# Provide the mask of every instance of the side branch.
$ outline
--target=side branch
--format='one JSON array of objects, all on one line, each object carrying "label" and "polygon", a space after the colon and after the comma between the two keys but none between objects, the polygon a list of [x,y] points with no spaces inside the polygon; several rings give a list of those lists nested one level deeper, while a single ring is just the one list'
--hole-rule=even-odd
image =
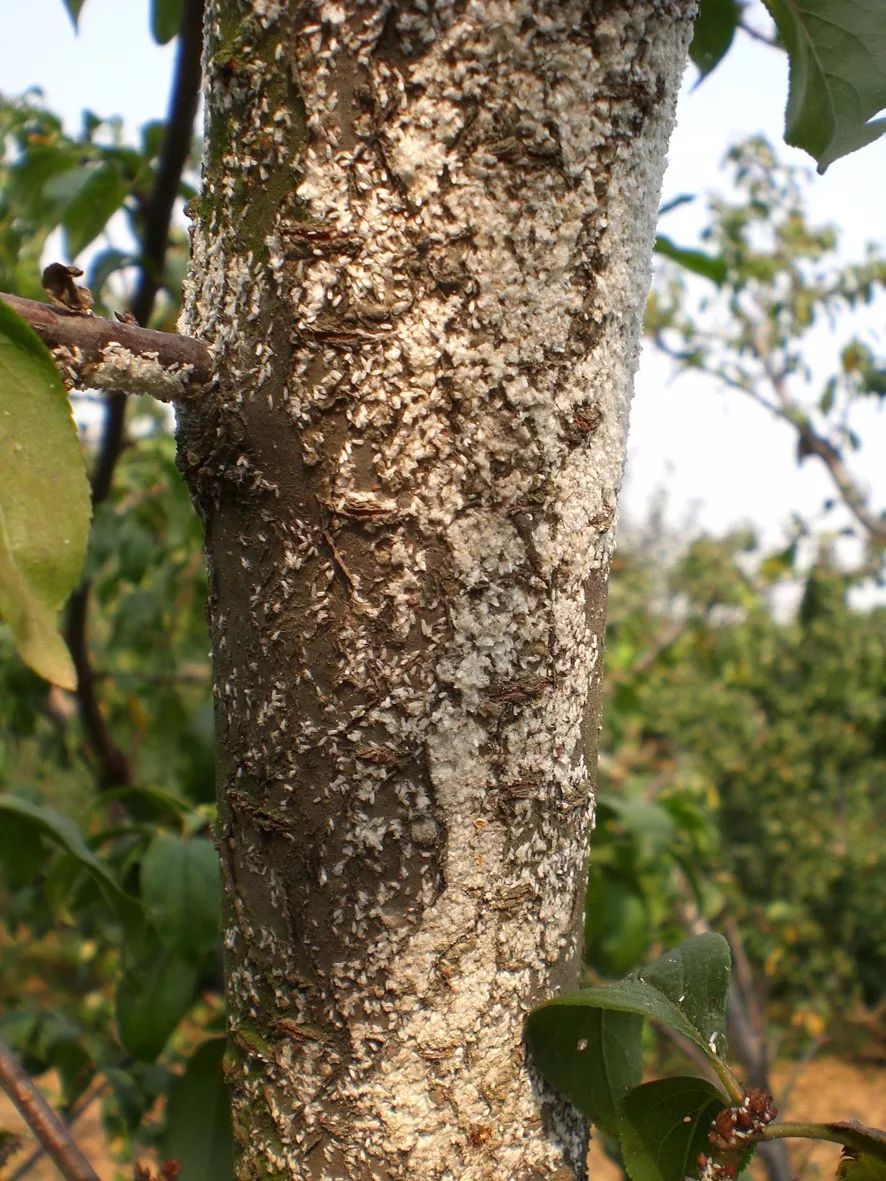
[{"label": "side branch", "polygon": [[72,1139],[68,1130],[35,1087],[5,1042],[0,1039],[0,1087],[8,1096],[67,1181],[100,1181],[96,1173]]},{"label": "side branch", "polygon": [[212,358],[208,347],[199,341],[182,335],[142,328],[137,325],[71,311],[1,292],[0,298],[28,322],[54,355],[67,388],[119,389],[128,394],[145,394],[164,402],[182,401],[201,395],[213,378]]}]

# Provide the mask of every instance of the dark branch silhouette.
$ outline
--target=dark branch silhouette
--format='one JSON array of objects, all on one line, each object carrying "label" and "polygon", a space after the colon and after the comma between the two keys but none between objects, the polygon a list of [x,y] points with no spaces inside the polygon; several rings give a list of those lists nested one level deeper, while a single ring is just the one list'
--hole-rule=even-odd
[{"label": "dark branch silhouette", "polygon": [[[141,271],[131,307],[136,322],[146,325],[162,282],[172,215],[191,145],[200,92],[202,43],[203,0],[184,0],[173,83],[164,141],[153,187],[142,212]],[[87,624],[90,584],[85,581],[73,594],[67,607],[66,638],[78,678],[77,702],[79,715],[89,744],[97,759],[99,785],[105,789],[131,784],[132,770],[128,759],[114,739],[101,708],[96,691],[96,680],[88,649]],[[125,394],[115,391],[107,394],[102,434],[91,482],[94,509],[108,497],[115,468],[123,450],[125,438]]]}]

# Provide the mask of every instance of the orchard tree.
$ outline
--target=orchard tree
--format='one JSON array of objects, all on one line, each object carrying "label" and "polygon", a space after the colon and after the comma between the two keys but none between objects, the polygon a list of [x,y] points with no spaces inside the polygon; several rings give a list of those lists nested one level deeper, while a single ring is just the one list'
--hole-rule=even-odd
[{"label": "orchard tree", "polygon": [[690,4],[604,6],[493,4],[456,8],[322,5],[299,14],[221,5],[207,12],[207,130],[184,329],[212,345],[218,390],[179,411],[179,457],[206,529],[222,791],[219,821],[235,1131],[243,1176],[410,1177],[570,1176],[583,1172],[585,1137],[581,1122],[531,1078],[520,1045],[526,1009],[577,977],[597,712],[605,591],[633,368],[666,145],[691,23]]},{"label": "orchard tree", "polygon": [[[179,464],[203,525],[208,572],[219,778],[216,838],[224,880],[223,931],[236,1172],[240,1178],[546,1180],[585,1176],[585,1122],[535,1073],[522,1045],[526,1012],[577,980],[592,806],[606,591],[629,402],[666,148],[695,14],[695,0],[474,0],[468,3],[207,0],[204,27],[205,142],[201,190],[188,203],[193,238],[181,337],[99,320],[70,268],[48,267],[43,283],[63,312],[9,300],[43,334],[67,383],[151,393],[177,403]],[[877,19],[853,3],[842,6],[843,41],[781,1],[771,6],[794,67],[788,134],[825,165],[880,133],[867,119],[883,104],[881,66],[864,55]],[[52,616],[77,576],[87,511],[73,471],[60,463],[40,511],[66,496],[72,514],[53,518],[55,560],[34,551],[29,483],[16,468],[0,605],[31,667],[68,688],[76,679],[51,630]],[[710,4],[695,55],[707,69],[726,51],[740,9]],[[5,329],[21,390],[52,381],[21,325]],[[98,712],[84,710],[111,785],[127,782]],[[134,319],[146,320],[164,256],[145,236],[142,272],[153,289]],[[176,190],[160,168],[141,212],[148,226]],[[69,629],[82,703],[90,704],[89,673],[76,614]],[[163,890],[163,857],[143,862],[140,890],[155,902]],[[44,426],[31,422],[20,462],[33,464]],[[115,394],[112,428],[121,434],[122,395]]]}]

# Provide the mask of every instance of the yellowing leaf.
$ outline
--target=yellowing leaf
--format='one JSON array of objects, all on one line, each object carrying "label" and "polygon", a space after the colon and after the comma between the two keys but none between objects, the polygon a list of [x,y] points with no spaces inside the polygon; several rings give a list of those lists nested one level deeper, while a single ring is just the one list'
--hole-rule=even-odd
[{"label": "yellowing leaf", "polygon": [[64,688],[76,688],[76,676],[68,652],[57,626],[57,614],[78,582],[86,551],[90,518],[89,487],[66,392],[51,356],[28,324],[0,301],[0,617],[8,625],[21,658],[39,675]]}]

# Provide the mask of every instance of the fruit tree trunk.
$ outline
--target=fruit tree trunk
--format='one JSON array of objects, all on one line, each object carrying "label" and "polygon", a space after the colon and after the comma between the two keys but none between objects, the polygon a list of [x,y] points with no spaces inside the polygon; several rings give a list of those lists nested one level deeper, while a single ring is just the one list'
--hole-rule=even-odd
[{"label": "fruit tree trunk", "polygon": [[190,205],[195,224],[185,330],[210,342],[221,374],[215,395],[180,411],[180,460],[206,528],[220,770],[219,839],[226,885],[225,946],[238,1177],[370,1181],[547,1181],[584,1176],[583,1124],[532,1076],[520,1042],[527,1009],[577,980],[594,771],[607,576],[660,181],[695,0],[354,0],[208,0],[206,126],[203,194]]}]

